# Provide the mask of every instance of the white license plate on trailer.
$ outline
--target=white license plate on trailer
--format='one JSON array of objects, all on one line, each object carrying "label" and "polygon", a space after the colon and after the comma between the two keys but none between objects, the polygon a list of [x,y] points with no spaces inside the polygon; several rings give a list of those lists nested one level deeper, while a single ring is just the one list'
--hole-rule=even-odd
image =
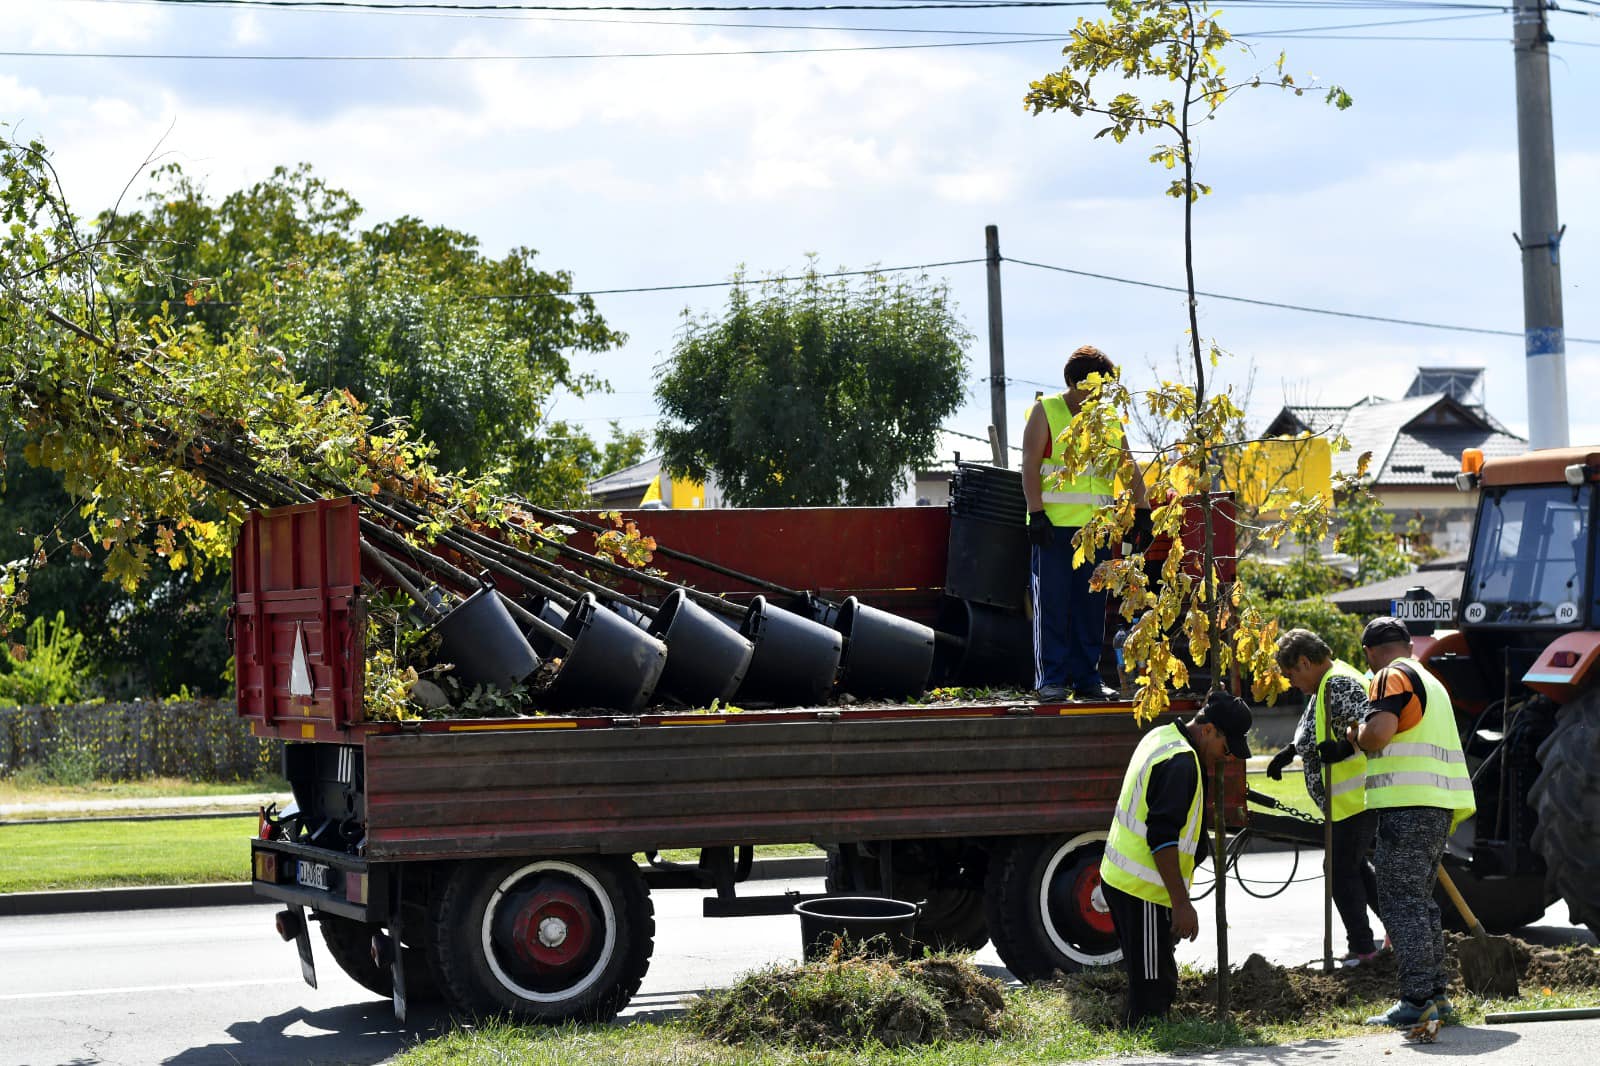
[{"label": "white license plate on trailer", "polygon": [[1455,617],[1455,601],[1448,599],[1397,599],[1391,601],[1391,616],[1403,621],[1443,623],[1453,622]]},{"label": "white license plate on trailer", "polygon": [[298,884],[304,887],[319,889],[324,891],[329,889],[329,877],[330,867],[325,864],[299,860],[296,866],[296,879]]}]

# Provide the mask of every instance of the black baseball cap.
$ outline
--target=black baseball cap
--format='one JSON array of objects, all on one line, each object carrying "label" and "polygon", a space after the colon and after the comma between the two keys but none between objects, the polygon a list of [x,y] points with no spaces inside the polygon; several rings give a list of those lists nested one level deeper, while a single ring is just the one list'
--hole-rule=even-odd
[{"label": "black baseball cap", "polygon": [[1194,721],[1199,724],[1211,724],[1221,732],[1226,740],[1229,753],[1240,759],[1248,759],[1251,755],[1247,735],[1253,724],[1253,715],[1245,701],[1224,691],[1217,690],[1210,693],[1205,704],[1195,716]]},{"label": "black baseball cap", "polygon": [[1399,642],[1409,643],[1412,638],[1404,623],[1394,617],[1380,617],[1374,619],[1367,624],[1362,633],[1361,643],[1364,648]]}]

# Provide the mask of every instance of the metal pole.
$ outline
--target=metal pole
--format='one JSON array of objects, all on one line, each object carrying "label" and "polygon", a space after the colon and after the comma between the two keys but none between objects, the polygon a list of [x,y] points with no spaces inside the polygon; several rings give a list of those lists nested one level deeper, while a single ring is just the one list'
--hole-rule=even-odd
[{"label": "metal pole", "polygon": [[990,357],[991,436],[996,455],[996,464],[1004,469],[1009,466],[1005,388],[1006,381],[1004,352],[998,230],[996,224],[985,227],[986,243],[989,351]]},{"label": "metal pole", "polygon": [[1569,443],[1564,331],[1559,252],[1563,229],[1558,222],[1548,50],[1551,37],[1546,26],[1545,0],[1514,0],[1513,21],[1521,209],[1521,232],[1517,237],[1522,259],[1528,416],[1530,445],[1533,449],[1563,447]]}]

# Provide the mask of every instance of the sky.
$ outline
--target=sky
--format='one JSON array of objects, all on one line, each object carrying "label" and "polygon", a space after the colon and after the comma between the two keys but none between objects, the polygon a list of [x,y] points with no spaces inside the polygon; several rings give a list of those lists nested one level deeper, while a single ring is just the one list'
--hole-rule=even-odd
[{"label": "sky", "polygon": [[[358,199],[367,226],[405,214],[475,234],[490,255],[527,245],[584,291],[724,282],[741,265],[752,278],[818,269],[890,268],[983,259],[985,225],[996,224],[1004,257],[1161,285],[1183,284],[1181,205],[1163,194],[1171,174],[1146,161],[1154,142],[1097,139],[1094,119],[1025,111],[1028,83],[1062,64],[1060,36],[1099,7],[752,12],[726,0],[689,0],[712,11],[385,11],[166,0],[0,0],[0,122],[51,147],[66,193],[83,217],[142,195],[151,166],[175,160],[218,198],[299,161]],[[1484,366],[1488,411],[1526,433],[1514,83],[1510,11],[1483,0],[1237,0],[1219,5],[1224,26],[1243,36],[1229,73],[1271,70],[1281,49],[1302,84],[1341,84],[1356,100],[1348,112],[1268,88],[1242,93],[1196,135],[1197,178],[1216,190],[1196,208],[1196,277],[1203,292],[1354,313],[1510,332],[1510,337],[1419,328],[1201,298],[1201,335],[1231,353],[1218,373],[1240,391],[1258,428],[1284,403],[1348,403],[1366,395],[1402,396],[1416,366]],[[1188,326],[1180,294],[1005,262],[1001,273],[1011,443],[1035,390],[1058,387],[1066,353],[1092,342],[1116,358],[1136,386],[1177,374]],[[1600,444],[1600,342],[1600,290],[1600,0],[1571,0],[1550,16],[1552,75],[1572,442]],[[657,422],[651,389],[685,316],[720,310],[725,289],[596,296],[605,319],[630,337],[623,347],[573,362],[611,381],[611,394],[558,398],[553,413],[603,434],[609,419],[645,431]],[[990,419],[986,268],[978,262],[937,267],[972,335],[969,400],[944,426],[982,439]],[[555,5],[619,6],[612,0],[550,0]],[[620,0],[624,6],[673,7],[672,0]]]}]

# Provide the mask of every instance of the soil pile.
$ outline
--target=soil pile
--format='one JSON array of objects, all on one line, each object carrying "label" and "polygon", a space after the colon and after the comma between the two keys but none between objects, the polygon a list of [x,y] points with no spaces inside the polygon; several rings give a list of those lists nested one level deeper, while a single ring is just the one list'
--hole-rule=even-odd
[{"label": "soil pile", "polygon": [[[1269,1024],[1304,1018],[1334,1008],[1391,1001],[1397,996],[1398,976],[1394,954],[1387,951],[1371,964],[1323,974],[1319,962],[1303,968],[1277,966],[1255,953],[1230,974],[1230,1000],[1233,1017],[1243,1024]],[[1600,951],[1584,946],[1544,948],[1511,937],[1520,982],[1526,992],[1542,988],[1592,989],[1600,986]],[[1119,969],[1101,969],[1060,977],[1058,984],[1071,998],[1074,1017],[1092,1027],[1110,1027],[1119,1024],[1126,990],[1125,974]],[[1213,1018],[1216,1011],[1216,978],[1214,972],[1182,975],[1174,1011],[1188,1017]],[[1465,937],[1446,933],[1447,966],[1452,996],[1463,996],[1456,947]]]},{"label": "soil pile", "polygon": [[999,985],[963,959],[935,957],[909,961],[861,956],[838,956],[797,966],[776,966],[749,974],[728,989],[707,994],[690,1007],[686,1022],[701,1035],[732,1044],[755,1040],[826,1048],[855,1046],[875,1042],[894,1047],[997,1034],[1002,1027],[1004,1004]]}]

